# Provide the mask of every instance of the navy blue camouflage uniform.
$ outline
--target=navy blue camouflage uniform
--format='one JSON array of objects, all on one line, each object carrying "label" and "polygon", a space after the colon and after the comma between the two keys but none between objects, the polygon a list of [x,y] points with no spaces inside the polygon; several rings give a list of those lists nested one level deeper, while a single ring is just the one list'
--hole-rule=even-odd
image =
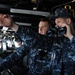
[{"label": "navy blue camouflage uniform", "polygon": [[[53,64],[53,68],[52,68],[53,70],[52,70],[52,73],[53,73],[52,75],[75,75],[75,36],[73,36],[72,40],[71,40],[63,36],[63,37],[60,38],[61,41],[60,41],[60,43],[55,45],[53,48],[54,51],[56,52],[55,54],[57,54],[56,58],[57,58],[56,61],[54,60],[55,62],[52,63]],[[59,56],[58,56],[58,53],[59,53]],[[56,49],[54,50],[54,49]],[[55,47],[56,46],[56,47]],[[56,50],[56,51],[55,50]]]},{"label": "navy blue camouflage uniform", "polygon": [[75,46],[74,40],[75,42],[75,37],[73,37],[73,39],[71,41],[68,39],[64,37],[63,36],[63,41],[61,42],[60,40],[58,45],[57,43],[53,44],[52,44],[53,42],[53,38],[51,37],[44,36],[34,32],[31,28],[23,27],[19,27],[18,31],[15,33],[18,34],[24,43],[21,47],[16,50],[17,51],[7,57],[1,62],[0,71],[3,71],[5,69],[9,68],[9,69],[27,54],[29,55],[29,63],[28,63],[29,65],[28,66],[29,70],[28,75],[75,75],[74,70],[75,72],[75,49],[74,46],[75,48],[74,44]]}]

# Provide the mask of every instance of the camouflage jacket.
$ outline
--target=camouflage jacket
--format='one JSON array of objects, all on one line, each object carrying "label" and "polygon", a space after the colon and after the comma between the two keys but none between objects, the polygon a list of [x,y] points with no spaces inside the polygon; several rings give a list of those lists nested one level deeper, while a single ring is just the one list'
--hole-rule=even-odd
[{"label": "camouflage jacket", "polygon": [[[75,49],[74,46],[75,48],[74,44],[75,46],[74,40],[75,42],[75,37],[73,37],[73,39],[71,41],[67,38],[63,37],[62,36],[63,40],[62,43],[60,40],[58,45],[58,43],[54,43],[53,45],[53,40],[55,40],[55,38],[51,37],[44,36],[39,34],[35,32],[30,28],[26,27],[19,27],[18,31],[16,32],[22,40],[25,43],[22,46],[16,49],[16,52],[13,53],[7,57],[1,62],[0,71],[4,71],[2,70],[7,69],[11,67],[15,64],[26,55],[28,54],[29,56],[29,63],[28,63],[29,65],[28,66],[29,70],[28,75],[75,75],[74,71],[75,69]],[[61,40],[62,40],[62,39],[58,39]]]}]

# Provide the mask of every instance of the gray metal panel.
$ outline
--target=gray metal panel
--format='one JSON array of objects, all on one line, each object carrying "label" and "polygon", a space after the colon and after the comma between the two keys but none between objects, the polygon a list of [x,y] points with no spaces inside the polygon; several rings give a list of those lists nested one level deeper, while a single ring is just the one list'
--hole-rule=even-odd
[{"label": "gray metal panel", "polygon": [[48,12],[39,11],[27,10],[17,9],[11,8],[10,11],[11,13],[15,13],[24,14],[36,15],[43,16],[50,16],[52,15]]}]

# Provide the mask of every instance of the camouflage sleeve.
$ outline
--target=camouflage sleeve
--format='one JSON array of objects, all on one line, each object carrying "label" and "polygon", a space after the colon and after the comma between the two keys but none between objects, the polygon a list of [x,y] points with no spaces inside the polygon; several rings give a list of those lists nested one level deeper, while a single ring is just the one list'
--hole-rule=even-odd
[{"label": "camouflage sleeve", "polygon": [[1,62],[0,63],[0,72],[6,69],[8,69],[15,65],[16,63],[28,53],[29,49],[29,47],[27,47],[24,45],[23,45],[15,50],[17,51],[13,53],[8,56]]},{"label": "camouflage sleeve", "polygon": [[[26,45],[28,45],[28,41],[32,41],[31,42],[33,41],[34,44],[36,40],[37,41],[40,43],[40,41],[43,42],[47,42],[45,43],[49,42],[52,43],[52,37],[50,37],[43,35],[39,34],[39,33],[34,31],[31,27],[19,26],[19,28],[17,32],[16,31],[17,36],[18,34],[19,36]],[[31,46],[32,46],[32,45],[31,44]]]},{"label": "camouflage sleeve", "polygon": [[75,75],[75,36],[73,36],[72,40],[69,41],[71,42],[67,41],[66,41],[63,49],[62,62],[62,70],[64,71],[62,71],[64,75]]}]

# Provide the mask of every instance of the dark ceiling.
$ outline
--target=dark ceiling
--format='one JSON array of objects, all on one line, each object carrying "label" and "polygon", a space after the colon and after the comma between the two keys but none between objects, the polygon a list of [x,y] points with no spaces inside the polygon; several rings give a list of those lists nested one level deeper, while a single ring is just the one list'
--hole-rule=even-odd
[{"label": "dark ceiling", "polygon": [[[72,0],[0,0],[0,4],[7,5],[11,7],[9,8],[15,8],[13,9],[17,8],[15,9],[29,10],[28,12],[32,11],[32,12],[28,14],[27,12],[27,14],[25,13],[24,15],[17,13],[15,13],[11,14],[15,22],[16,21],[20,22],[18,21],[26,23],[30,23],[35,27],[36,27],[38,23],[40,18],[42,17],[46,17],[42,15],[41,17],[36,11],[41,12],[39,11],[43,12],[47,12],[51,14],[52,14],[53,11],[54,13],[55,8],[59,7],[60,6],[71,5],[72,9],[75,10],[75,2],[72,2]],[[39,15],[34,15],[35,13],[35,12]],[[5,11],[4,8],[3,11]]]},{"label": "dark ceiling", "polygon": [[[33,10],[33,7],[37,7],[37,10],[46,11],[50,11],[54,6],[58,5],[62,4],[61,5],[68,2],[70,2],[73,0],[0,0],[0,4],[10,5],[10,6],[18,8],[25,9]],[[71,4],[73,3],[69,3]]]}]

